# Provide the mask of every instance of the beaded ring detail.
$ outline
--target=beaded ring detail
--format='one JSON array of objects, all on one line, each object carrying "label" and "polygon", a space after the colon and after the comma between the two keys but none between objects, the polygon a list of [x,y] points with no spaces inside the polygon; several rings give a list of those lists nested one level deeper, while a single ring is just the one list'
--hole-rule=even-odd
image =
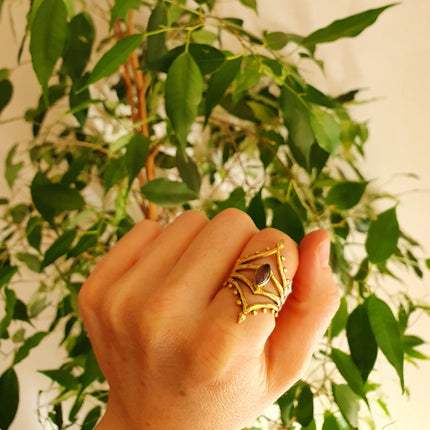
[{"label": "beaded ring detail", "polygon": [[[282,264],[285,259],[279,251],[284,247],[284,243],[281,239],[274,248],[267,248],[263,252],[258,251],[251,255],[239,258],[236,262],[231,273],[225,282],[224,286],[232,289],[234,294],[238,296],[237,304],[241,306],[242,310],[239,314],[237,323],[241,324],[249,314],[257,315],[257,311],[261,309],[263,313],[271,312],[276,318],[291,290],[292,281],[286,278],[286,269]],[[280,279],[276,277],[269,263],[257,264],[255,261],[262,258],[266,258],[274,255]],[[250,304],[246,296],[246,291],[250,291],[253,296],[261,296],[267,298],[267,303],[262,303]],[[254,271],[254,276],[251,281],[242,271]],[[270,291],[264,288],[271,280],[274,287],[274,292]]]}]

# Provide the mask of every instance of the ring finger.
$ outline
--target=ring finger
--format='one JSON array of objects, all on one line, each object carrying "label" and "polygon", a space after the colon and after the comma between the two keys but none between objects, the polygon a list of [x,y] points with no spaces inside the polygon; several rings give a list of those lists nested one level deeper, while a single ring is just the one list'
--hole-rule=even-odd
[{"label": "ring finger", "polygon": [[233,338],[262,351],[267,340],[274,328],[276,317],[290,291],[291,283],[298,266],[298,251],[297,244],[285,234],[275,229],[265,229],[255,234],[247,243],[228,278],[226,284],[217,293],[205,314],[204,327],[212,326],[215,331],[221,329],[222,334],[229,333]]}]

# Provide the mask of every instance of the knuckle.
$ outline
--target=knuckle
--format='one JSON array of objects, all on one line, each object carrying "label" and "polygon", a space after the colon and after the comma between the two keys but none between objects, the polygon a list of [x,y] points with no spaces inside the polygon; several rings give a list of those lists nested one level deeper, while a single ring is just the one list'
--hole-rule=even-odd
[{"label": "knuckle", "polygon": [[253,221],[249,215],[242,211],[238,209],[234,208],[227,208],[218,214],[215,218],[220,218],[224,220],[228,223],[231,223],[243,225],[247,225],[253,229],[257,229]]},{"label": "knuckle", "polygon": [[155,221],[147,219],[145,219],[138,222],[133,226],[131,231],[137,231],[151,229],[157,229],[162,227]]},{"label": "knuckle", "polygon": [[189,218],[192,220],[194,219],[198,221],[208,221],[208,219],[206,215],[203,212],[192,209],[190,210],[188,210],[182,213],[178,218]]},{"label": "knuckle", "polygon": [[81,287],[78,296],[78,305],[81,312],[85,312],[94,308],[94,306],[97,302],[97,298],[95,293],[92,288],[91,281],[87,280]]},{"label": "knuckle", "polygon": [[130,303],[124,295],[120,293],[114,294],[107,294],[101,304],[100,309],[100,317],[104,326],[107,327],[113,328],[115,331],[124,332],[128,331],[128,325],[125,324],[124,317],[131,314]]}]

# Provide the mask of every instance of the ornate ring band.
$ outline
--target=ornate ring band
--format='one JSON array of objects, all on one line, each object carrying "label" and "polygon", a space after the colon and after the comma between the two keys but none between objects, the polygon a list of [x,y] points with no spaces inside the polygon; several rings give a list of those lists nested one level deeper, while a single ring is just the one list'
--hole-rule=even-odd
[{"label": "ornate ring band", "polygon": [[[291,290],[292,281],[286,278],[286,269],[282,264],[285,259],[279,251],[285,246],[281,239],[274,248],[267,248],[263,252],[258,251],[251,255],[239,258],[236,262],[231,273],[225,282],[223,286],[233,289],[233,293],[238,296],[237,304],[241,306],[242,310],[239,314],[238,319],[238,323],[242,323],[248,314],[257,315],[257,311],[261,309],[263,313],[271,312],[276,318],[286,299]],[[276,277],[269,263],[258,264],[256,260],[273,256],[275,256],[276,265],[280,280]],[[253,296],[265,297],[264,303],[249,303],[248,297],[250,291]],[[244,272],[253,271],[254,277],[251,281]],[[264,287],[272,280],[273,291]]]}]

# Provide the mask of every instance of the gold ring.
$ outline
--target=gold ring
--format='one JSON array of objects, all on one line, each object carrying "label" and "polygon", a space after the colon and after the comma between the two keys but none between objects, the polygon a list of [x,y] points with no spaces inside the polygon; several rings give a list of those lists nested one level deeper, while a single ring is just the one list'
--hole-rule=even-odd
[{"label": "gold ring", "polygon": [[[257,311],[262,309],[263,313],[271,312],[276,318],[291,291],[292,280],[287,279],[286,274],[287,270],[283,265],[285,257],[281,255],[280,251],[284,246],[283,240],[280,240],[274,248],[267,248],[263,252],[258,251],[251,255],[239,258],[236,262],[231,273],[225,282],[223,286],[233,289],[233,293],[238,296],[237,304],[241,306],[242,310],[239,314],[238,319],[238,323],[242,323],[250,313],[257,316]],[[271,264],[268,263],[258,264],[255,260],[272,256],[275,256],[276,265],[280,280],[274,273]],[[250,304],[246,294],[250,292],[255,296],[265,297],[266,303],[254,303]],[[254,271],[254,276],[251,281],[242,271]],[[272,280],[273,287],[272,291],[264,287]]]}]

